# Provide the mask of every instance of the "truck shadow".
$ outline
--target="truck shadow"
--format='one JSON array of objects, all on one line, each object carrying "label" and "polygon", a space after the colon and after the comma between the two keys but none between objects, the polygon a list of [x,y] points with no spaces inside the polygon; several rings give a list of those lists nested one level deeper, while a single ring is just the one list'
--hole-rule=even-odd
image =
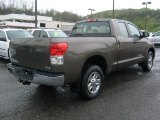
[{"label": "truck shadow", "polygon": [[[82,103],[86,100],[80,98],[79,96],[73,93],[69,92],[69,88],[66,88],[68,89],[64,91],[58,90],[57,89],[53,87],[43,86],[38,86],[36,89],[35,94],[32,96],[31,97],[32,101],[31,99],[32,104],[37,105],[38,102],[42,108],[44,105],[48,107],[61,105],[60,106],[72,105],[75,103]],[[141,67],[136,66],[132,66],[132,67],[124,69],[120,71],[112,72],[111,74],[107,75],[103,85],[102,94],[105,94],[106,92],[111,90],[118,86],[121,87],[121,85],[122,85],[129,82],[133,82],[140,79],[145,76],[146,73],[143,72],[140,68]],[[100,94],[97,99],[91,101],[97,101],[98,99],[102,99]],[[147,74],[149,74],[148,72]],[[67,101],[69,102],[66,102]]]},{"label": "truck shadow", "polygon": [[[42,113],[55,119],[57,115],[67,116],[67,117],[71,119],[74,116],[76,119],[76,115],[75,111],[80,114],[80,113],[83,114],[83,110],[85,109],[85,111],[89,111],[93,108],[101,110],[102,108],[106,110],[106,106],[110,106],[112,108],[111,104],[112,105],[114,106],[115,101],[112,101],[118,98],[119,98],[121,94],[130,94],[126,91],[128,91],[128,89],[132,90],[133,84],[135,86],[145,79],[142,79],[146,77],[151,74],[152,74],[152,72],[148,73],[144,73],[139,67],[135,66],[129,68],[127,68],[120,71],[113,72],[110,74],[106,76],[106,79],[101,93],[96,99],[87,101],[83,99],[82,99],[77,95],[73,93],[69,92],[69,90],[65,91],[60,91],[53,87],[43,86],[34,87],[34,93],[33,93],[29,96],[28,97],[29,101],[27,106],[33,107],[34,105],[35,112],[34,110],[30,112],[31,117],[32,115],[37,115],[40,113]],[[83,119],[83,116],[78,116],[78,119]],[[71,115],[70,113],[74,113],[74,114]],[[129,84],[129,88],[127,88],[128,86]]]},{"label": "truck shadow", "polygon": [[140,77],[144,77],[145,73],[146,72],[143,72],[141,68],[136,65],[132,66],[128,68],[123,69],[118,71],[113,72],[106,76],[105,77],[105,83],[104,81],[105,86],[109,88],[117,86],[123,84],[127,82],[129,82],[142,78]]}]

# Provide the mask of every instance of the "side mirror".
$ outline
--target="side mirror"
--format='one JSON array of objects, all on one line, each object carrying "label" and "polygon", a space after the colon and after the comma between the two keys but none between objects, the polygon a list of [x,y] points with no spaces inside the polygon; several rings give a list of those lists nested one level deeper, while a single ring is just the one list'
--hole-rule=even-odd
[{"label": "side mirror", "polygon": [[6,38],[0,38],[0,41],[6,41]]},{"label": "side mirror", "polygon": [[149,37],[149,32],[144,31],[143,34],[142,38],[143,37]]}]

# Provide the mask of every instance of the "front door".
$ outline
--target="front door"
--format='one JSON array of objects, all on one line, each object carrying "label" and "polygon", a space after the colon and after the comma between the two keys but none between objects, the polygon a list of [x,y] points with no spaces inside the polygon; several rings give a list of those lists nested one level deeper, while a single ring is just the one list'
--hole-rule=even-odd
[{"label": "front door", "polygon": [[132,53],[134,57],[134,61],[132,62],[136,63],[140,62],[144,57],[146,52],[145,50],[147,45],[146,40],[146,38],[143,38],[141,37],[139,29],[133,24],[129,23],[127,23],[128,28],[130,32],[129,33],[130,38],[133,40],[133,46],[134,52]]},{"label": "front door", "polygon": [[118,32],[119,36],[118,34],[117,38],[119,42],[119,47],[118,52],[119,50],[118,57],[118,67],[120,68],[124,68],[122,67],[128,66],[132,64],[131,62],[133,59],[133,53],[134,51],[133,46],[134,48],[133,43],[133,38],[132,40],[129,36],[129,32],[126,26],[125,22],[118,22],[119,34]]}]

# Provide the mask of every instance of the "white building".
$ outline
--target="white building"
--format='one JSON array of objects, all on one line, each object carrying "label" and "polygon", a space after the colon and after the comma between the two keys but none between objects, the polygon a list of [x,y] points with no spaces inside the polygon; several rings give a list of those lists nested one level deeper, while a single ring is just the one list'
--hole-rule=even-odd
[{"label": "white building", "polygon": [[[21,28],[34,28],[35,26],[35,16],[28,15],[22,14],[9,14],[5,15],[0,15],[0,26],[3,27]],[[38,20],[37,27],[42,28],[58,28],[64,30],[71,30],[75,23],[64,22],[58,21],[54,21],[53,22],[52,17],[42,16],[38,16],[37,19]]]}]

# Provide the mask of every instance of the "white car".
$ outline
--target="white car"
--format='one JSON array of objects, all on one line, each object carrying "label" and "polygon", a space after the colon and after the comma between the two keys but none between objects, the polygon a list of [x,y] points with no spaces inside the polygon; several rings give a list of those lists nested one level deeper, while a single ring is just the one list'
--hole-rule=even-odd
[{"label": "white car", "polygon": [[10,58],[9,55],[9,46],[10,40],[17,38],[30,38],[34,37],[26,30],[20,29],[13,29],[5,28],[7,29],[3,28],[5,29],[0,29],[0,57],[5,59],[9,59]]},{"label": "white car", "polygon": [[151,36],[149,38],[154,44],[155,45],[160,45],[160,31],[156,32]]},{"label": "white car", "polygon": [[149,37],[153,36],[154,32],[149,32],[150,36]]},{"label": "white car", "polygon": [[39,38],[42,37],[50,37],[54,38],[61,37],[67,37],[67,36],[62,30],[56,29],[29,29],[28,31],[35,37]]}]

